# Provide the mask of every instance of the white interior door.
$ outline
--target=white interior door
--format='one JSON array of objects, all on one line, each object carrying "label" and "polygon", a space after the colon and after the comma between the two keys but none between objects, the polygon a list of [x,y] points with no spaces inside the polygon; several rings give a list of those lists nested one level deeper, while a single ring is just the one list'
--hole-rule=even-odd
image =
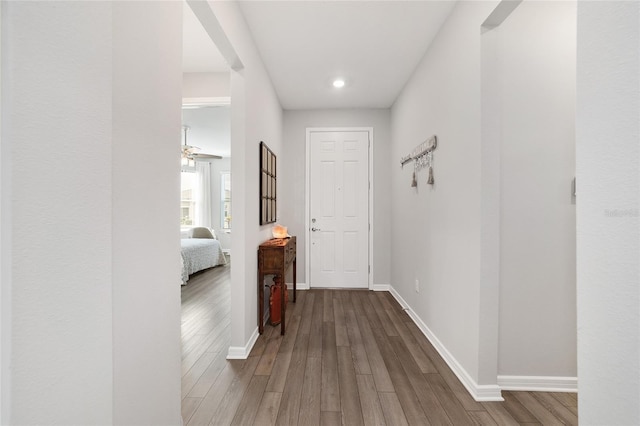
[{"label": "white interior door", "polygon": [[309,286],[314,287],[347,288],[367,288],[369,271],[369,134],[366,129],[358,131],[312,131],[309,135],[309,147],[310,157],[309,166],[310,192],[309,197],[310,279]]}]

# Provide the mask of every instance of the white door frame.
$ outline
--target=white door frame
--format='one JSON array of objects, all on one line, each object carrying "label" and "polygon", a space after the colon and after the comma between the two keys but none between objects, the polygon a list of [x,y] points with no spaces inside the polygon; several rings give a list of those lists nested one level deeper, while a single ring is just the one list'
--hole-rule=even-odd
[{"label": "white door frame", "polygon": [[308,127],[306,130],[306,155],[305,178],[305,279],[307,280],[306,287],[311,288],[310,261],[310,225],[309,221],[310,211],[310,141],[310,134],[313,132],[334,132],[357,131],[365,131],[369,133],[368,156],[369,191],[368,196],[369,203],[368,208],[368,219],[369,223],[368,234],[368,261],[369,265],[368,276],[368,289],[373,291],[373,200],[374,189],[373,168],[373,127]]}]

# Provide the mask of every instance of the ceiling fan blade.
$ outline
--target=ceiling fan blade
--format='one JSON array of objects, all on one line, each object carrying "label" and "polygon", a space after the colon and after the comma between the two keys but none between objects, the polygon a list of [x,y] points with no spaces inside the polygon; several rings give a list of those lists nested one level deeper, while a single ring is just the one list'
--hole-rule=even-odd
[{"label": "ceiling fan blade", "polygon": [[191,156],[195,159],[199,158],[206,159],[204,158],[215,159],[221,159],[224,157],[217,155],[202,153],[191,153]]},{"label": "ceiling fan blade", "polygon": [[189,153],[196,152],[194,151],[198,151],[202,148],[200,148],[196,146],[186,145],[182,145],[182,152]]}]

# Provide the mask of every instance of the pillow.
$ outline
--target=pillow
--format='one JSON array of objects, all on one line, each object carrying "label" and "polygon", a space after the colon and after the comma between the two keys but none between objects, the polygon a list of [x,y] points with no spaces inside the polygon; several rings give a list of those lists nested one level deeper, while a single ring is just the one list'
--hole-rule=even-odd
[{"label": "pillow", "polygon": [[204,227],[196,227],[192,229],[192,238],[216,239],[214,231],[208,228]]}]

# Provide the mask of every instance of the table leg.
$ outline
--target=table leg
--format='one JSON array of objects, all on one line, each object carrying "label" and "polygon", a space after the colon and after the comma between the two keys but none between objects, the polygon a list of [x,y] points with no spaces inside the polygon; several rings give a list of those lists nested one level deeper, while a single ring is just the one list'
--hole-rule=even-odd
[{"label": "table leg", "polygon": [[293,262],[293,301],[295,304],[296,300],[297,289],[296,274],[296,257],[294,257]]},{"label": "table leg", "polygon": [[281,309],[281,335],[285,335],[285,314],[286,310],[285,297],[286,288],[285,275],[285,270],[283,269],[281,273],[282,284],[281,285],[281,297],[280,301]]},{"label": "table leg", "polygon": [[260,271],[258,274],[258,322],[259,334],[263,334],[264,328],[263,320],[264,316],[264,283],[263,285],[264,277]]}]

